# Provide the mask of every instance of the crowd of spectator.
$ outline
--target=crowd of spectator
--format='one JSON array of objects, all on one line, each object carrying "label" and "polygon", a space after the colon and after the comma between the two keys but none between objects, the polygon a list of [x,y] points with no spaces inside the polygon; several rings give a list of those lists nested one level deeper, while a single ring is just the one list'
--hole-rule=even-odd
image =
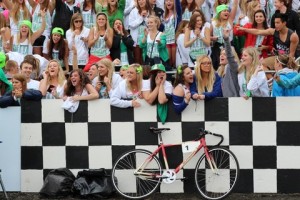
[{"label": "crowd of spectator", "polygon": [[110,99],[111,105],[121,108],[142,106],[139,99],[143,99],[151,105],[157,105],[158,114],[162,122],[166,121],[167,102],[172,101],[176,112],[181,113],[188,105],[191,100],[210,100],[217,97],[242,97],[246,99],[253,97],[300,96],[300,77],[298,70],[297,58],[300,54],[298,50],[300,29],[298,12],[300,1],[282,0],[65,0],[3,0],[0,4],[0,107],[20,105],[22,98],[30,100],[51,99],[62,99],[71,104],[81,100]]}]

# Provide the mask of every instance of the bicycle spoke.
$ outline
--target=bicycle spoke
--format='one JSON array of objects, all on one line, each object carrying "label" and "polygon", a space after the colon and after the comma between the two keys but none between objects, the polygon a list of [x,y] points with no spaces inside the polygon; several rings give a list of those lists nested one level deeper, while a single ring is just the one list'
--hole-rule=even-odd
[{"label": "bicycle spoke", "polygon": [[[159,160],[155,155],[149,160],[147,159],[152,153],[146,150],[131,150],[119,158],[116,162],[114,166],[111,174],[117,178],[117,182],[113,181],[114,186],[119,194],[127,198],[136,199],[144,198],[154,192],[159,186],[162,178],[155,178],[158,176],[160,177],[162,173],[161,165]],[[140,169],[136,170],[137,167],[141,167]]]},{"label": "bicycle spoke", "polygon": [[[239,168],[238,163],[234,155],[228,150],[221,147],[217,147],[209,150],[209,156],[206,160],[205,154],[201,156],[196,166],[195,177],[196,185],[198,190],[203,197],[207,199],[211,199],[215,200],[224,198],[231,192],[237,180]],[[212,170],[209,162],[212,162]]]}]

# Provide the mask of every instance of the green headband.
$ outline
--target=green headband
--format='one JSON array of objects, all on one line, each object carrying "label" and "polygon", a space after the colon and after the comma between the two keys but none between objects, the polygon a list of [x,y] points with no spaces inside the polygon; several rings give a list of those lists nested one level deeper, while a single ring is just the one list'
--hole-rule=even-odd
[{"label": "green headband", "polygon": [[129,67],[129,65],[123,65],[123,67],[122,65],[120,69],[122,69],[127,70]]},{"label": "green headband", "polygon": [[20,24],[19,26],[22,27],[20,26],[26,25],[30,30],[31,32],[32,30],[32,23],[28,20],[23,20]]},{"label": "green headband", "polygon": [[137,74],[138,74],[142,73],[143,69],[142,66],[140,66],[136,68],[136,70]]},{"label": "green headband", "polygon": [[64,30],[62,28],[56,27],[52,30],[52,34],[59,34],[63,36],[64,36]]},{"label": "green headband", "polygon": [[228,6],[223,4],[216,7],[216,18],[219,18],[221,12],[225,10],[229,10]]},{"label": "green headband", "polygon": [[182,66],[180,64],[177,68],[177,73],[180,74],[182,73]]}]

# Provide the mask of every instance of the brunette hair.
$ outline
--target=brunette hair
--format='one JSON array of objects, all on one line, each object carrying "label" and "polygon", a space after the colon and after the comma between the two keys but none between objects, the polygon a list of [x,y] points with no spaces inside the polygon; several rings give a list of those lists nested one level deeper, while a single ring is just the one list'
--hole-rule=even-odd
[{"label": "brunette hair", "polygon": [[255,15],[258,13],[262,13],[265,19],[263,23],[263,25],[264,29],[268,29],[267,18],[265,12],[262,10],[258,10],[254,13],[253,18],[254,16],[253,24],[253,28],[256,28],[257,26],[257,22],[255,20]]},{"label": "brunette hair", "polygon": [[27,81],[24,75],[22,74],[16,74],[11,78],[14,79],[15,79],[21,82],[22,86],[22,93],[24,93],[27,89]]},{"label": "brunette hair", "polygon": [[184,65],[182,66],[178,66],[176,71],[176,75],[174,83],[174,87],[175,87],[179,84],[184,84],[184,70],[190,67],[187,66],[189,65]]},{"label": "brunette hair", "polygon": [[78,19],[80,19],[82,22],[81,32],[83,30],[84,24],[83,18],[82,14],[78,13],[74,13],[72,16],[70,23],[70,28],[73,32],[75,29],[74,21]]},{"label": "brunette hair", "polygon": [[63,60],[65,56],[66,52],[66,42],[63,36],[61,34],[61,37],[57,44],[56,48],[55,49],[55,44],[53,40],[53,34],[51,34],[51,37],[49,41],[48,50],[48,57],[51,59],[53,59],[53,49],[59,50],[58,55],[59,60]]},{"label": "brunette hair", "polygon": [[179,35],[183,33],[184,35],[185,28],[189,23],[190,22],[186,20],[182,20],[179,24],[177,30],[175,34],[175,38],[177,39]]},{"label": "brunette hair", "polygon": [[[145,8],[148,12],[150,15],[152,13],[152,9],[150,4],[149,1],[150,0],[145,0],[146,2]],[[137,6],[136,6],[138,10],[139,14],[141,14],[142,10],[142,9],[139,4],[137,0]]]},{"label": "brunette hair", "polygon": [[187,0],[182,0],[181,4],[182,8],[182,12],[183,14],[185,10],[187,7],[190,12],[191,12],[197,8],[197,5],[195,0],[193,0],[190,6],[188,8],[188,5]]},{"label": "brunette hair", "polygon": [[71,79],[73,73],[77,72],[79,74],[80,80],[80,84],[82,88],[85,88],[86,84],[90,84],[91,83],[89,79],[85,73],[80,69],[75,69],[71,71],[65,88],[64,92],[66,96],[73,96],[75,93],[75,88],[72,84]]}]

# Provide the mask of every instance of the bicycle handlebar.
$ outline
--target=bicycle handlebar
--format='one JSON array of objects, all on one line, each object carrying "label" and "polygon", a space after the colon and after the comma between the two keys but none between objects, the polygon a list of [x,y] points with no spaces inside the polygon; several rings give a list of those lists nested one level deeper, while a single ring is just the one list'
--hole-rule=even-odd
[{"label": "bicycle handlebar", "polygon": [[224,139],[223,135],[215,133],[213,133],[207,130],[203,130],[201,127],[200,132],[200,138],[199,139],[203,137],[208,134],[218,137],[222,138],[221,139],[219,143],[213,146],[219,146],[224,140]]}]

